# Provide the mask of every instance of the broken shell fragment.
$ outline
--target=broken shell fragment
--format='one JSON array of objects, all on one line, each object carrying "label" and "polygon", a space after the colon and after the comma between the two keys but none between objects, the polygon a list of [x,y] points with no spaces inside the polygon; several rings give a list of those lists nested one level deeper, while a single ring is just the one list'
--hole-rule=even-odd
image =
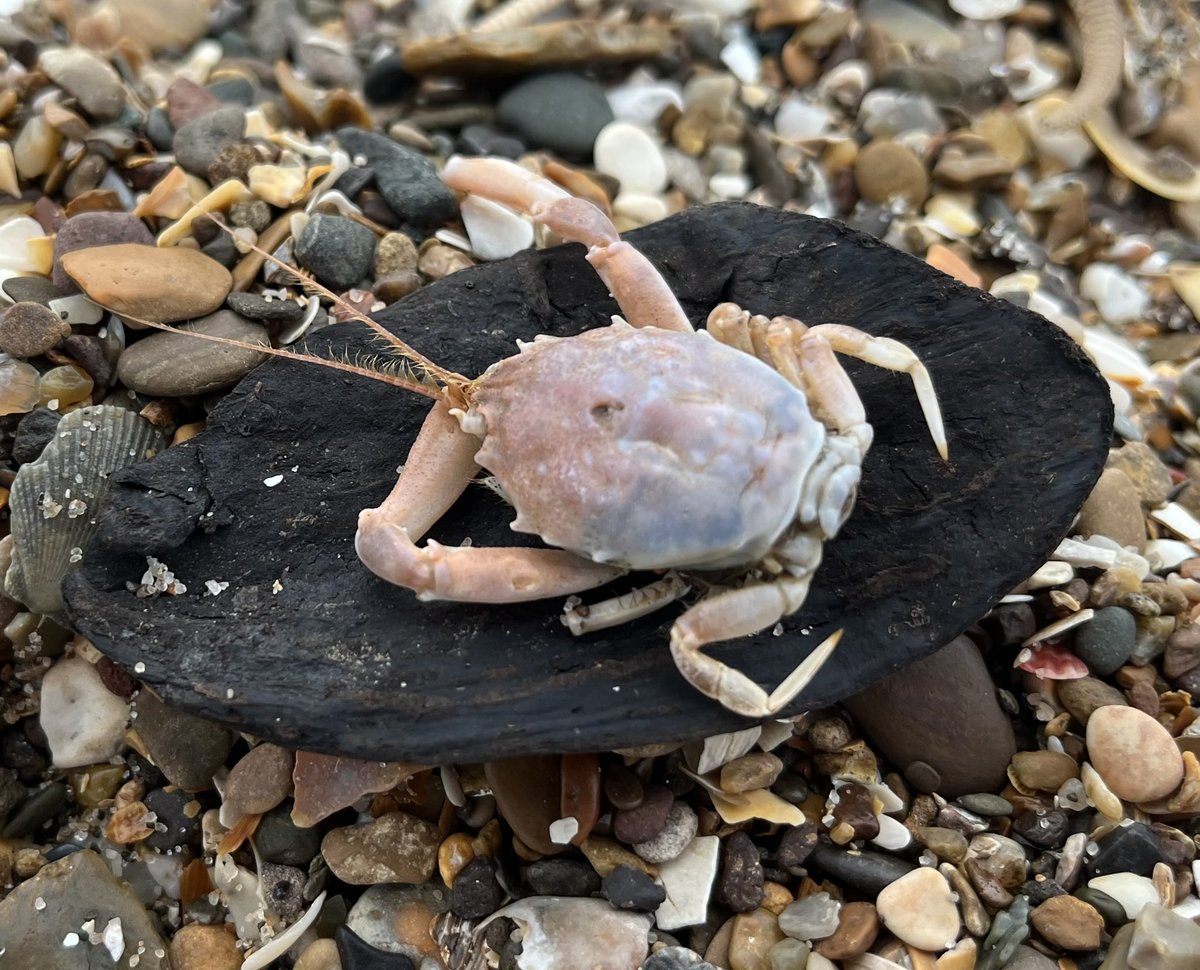
[{"label": "broken shell fragment", "polygon": [[[604,900],[587,898],[535,896],[511,904],[497,911],[477,926],[475,932],[477,939],[496,918],[505,917],[516,921],[522,934],[522,948],[516,964],[522,970],[555,970],[562,967],[587,966],[596,970],[617,970],[640,965],[649,953],[650,918],[645,914],[617,911]],[[588,927],[588,933],[579,933],[580,926]]]},{"label": "broken shell fragment", "polygon": [[150,457],[165,444],[159,432],[145,420],[127,409],[108,406],[91,406],[74,411],[62,418],[55,435],[39,458],[19,468],[10,497],[13,543],[12,563],[5,578],[5,592],[35,612],[54,615],[63,611],[61,583],[65,575],[77,567],[98,525],[97,510],[110,485],[113,472]]},{"label": "broken shell fragment", "polygon": [[1095,144],[1115,169],[1138,185],[1163,198],[1177,202],[1200,202],[1200,170],[1179,156],[1173,157],[1174,164],[1167,161],[1166,157],[1152,153],[1127,137],[1109,112],[1096,112],[1084,122],[1084,128]]}]

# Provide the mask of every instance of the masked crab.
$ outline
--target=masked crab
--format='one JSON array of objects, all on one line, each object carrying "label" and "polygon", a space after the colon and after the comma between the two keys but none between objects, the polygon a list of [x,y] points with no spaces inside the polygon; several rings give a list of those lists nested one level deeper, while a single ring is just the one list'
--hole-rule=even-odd
[{"label": "masked crab", "polygon": [[[420,599],[500,604],[569,596],[563,621],[577,635],[647,614],[701,586],[703,593],[674,621],[669,640],[680,673],[698,690],[745,717],[766,718],[788,705],[806,686],[836,645],[841,631],[828,638],[769,694],[751,678],[704,653],[709,644],[762,631],[802,607],[826,541],[834,537],[853,509],[862,461],[873,439],[860,398],[834,355],[839,352],[910,376],[933,441],[944,459],[948,451],[938,403],[927,370],[905,345],[840,325],[807,326],[787,316],[765,319],[726,302],[711,310],[705,330],[695,331],[658,270],[619,235],[602,210],[512,162],[455,158],[442,175],[450,187],[523,210],[561,237],[588,245],[588,257],[623,311],[610,326],[567,338],[539,337],[474,380],[447,380],[385,502],[360,514],[355,542],[360,560],[380,578],[413,590]],[[518,513],[510,527],[539,536],[554,549],[455,547],[420,541],[483,467]],[[661,579],[627,594],[584,607],[575,594],[606,584],[632,570],[658,571]]]}]

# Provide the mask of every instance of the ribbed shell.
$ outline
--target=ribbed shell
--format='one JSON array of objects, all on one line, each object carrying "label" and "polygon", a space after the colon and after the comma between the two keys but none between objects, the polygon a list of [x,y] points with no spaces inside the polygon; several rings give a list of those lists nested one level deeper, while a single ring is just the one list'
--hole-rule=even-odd
[{"label": "ribbed shell", "polygon": [[37,460],[21,466],[12,485],[10,501],[13,548],[12,562],[5,579],[6,592],[33,612],[54,615],[64,609],[60,586],[64,575],[76,568],[97,527],[100,504],[108,489],[113,471],[150,458],[165,445],[163,437],[149,422],[127,409],[101,405],[83,408],[65,415],[59,423],[54,437]]},{"label": "ribbed shell", "polygon": [[825,428],[811,416],[804,395],[769,366],[702,333],[692,334],[617,325],[565,339],[543,338],[490,368],[477,389],[475,411],[484,418],[487,433],[476,460],[494,475],[519,514],[512,527],[598,561],[636,568],[711,568],[747,564],[761,558],[793,520],[803,483],[825,442]]}]

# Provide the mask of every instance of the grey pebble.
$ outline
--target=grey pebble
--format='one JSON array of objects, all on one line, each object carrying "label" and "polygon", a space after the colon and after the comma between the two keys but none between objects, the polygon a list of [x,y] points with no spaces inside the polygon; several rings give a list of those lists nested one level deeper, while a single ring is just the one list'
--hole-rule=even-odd
[{"label": "grey pebble", "polygon": [[77,101],[80,107],[95,119],[105,121],[116,120],[125,106],[125,96],[119,75],[107,62],[81,47],[44,49],[41,53],[39,65],[49,78]]},{"label": "grey pebble", "polygon": [[28,277],[11,277],[3,282],[2,289],[13,303],[24,302],[32,302],[46,305],[51,301],[67,294],[48,279],[38,276]]},{"label": "grey pebble", "polygon": [[668,946],[650,955],[642,966],[642,970],[718,970],[715,966],[705,961],[701,955],[692,950],[679,946]]},{"label": "grey pebble", "polygon": [[660,833],[651,839],[632,845],[633,851],[642,859],[653,864],[661,864],[672,860],[679,856],[695,836],[698,826],[698,818],[694,810],[684,802],[676,801],[668,813],[665,825]]},{"label": "grey pebble", "polygon": [[779,914],[779,927],[782,932],[793,939],[807,941],[823,939],[831,935],[837,930],[842,904],[833,898],[826,892],[818,892],[791,903]]},{"label": "grey pebble", "polygon": [[[191,338],[181,333],[155,332],[129,347],[118,362],[118,378],[129,388],[148,395],[173,397],[204,394],[233,384],[265,359],[265,354]],[[261,325],[244,320],[230,310],[220,310],[179,327],[185,331],[195,331],[265,345],[269,343],[267,332]]]},{"label": "grey pebble", "polygon": [[230,293],[226,300],[226,307],[246,319],[268,323],[293,323],[302,319],[306,309],[294,300],[269,300],[257,294],[235,291]]},{"label": "grey pebble", "polygon": [[288,923],[294,922],[304,911],[305,907],[303,892],[307,878],[306,873],[297,867],[264,862],[259,867],[258,873],[260,881],[261,892],[269,910]]},{"label": "grey pebble", "polygon": [[240,106],[229,106],[212,111],[181,126],[174,134],[172,148],[178,163],[191,174],[205,177],[208,168],[216,159],[223,148],[241,141],[245,133],[245,112]]},{"label": "grey pebble", "polygon": [[264,861],[288,866],[307,867],[320,850],[321,830],[315,827],[301,828],[291,820],[291,801],[289,800],[263,815],[253,837],[255,849]]},{"label": "grey pebble", "polygon": [[517,83],[501,98],[497,106],[497,119],[504,125],[520,134],[532,147],[548,149],[575,159],[590,158],[597,135],[614,117],[603,88],[595,82],[571,72],[559,72],[533,77]]},{"label": "grey pebble", "polygon": [[577,860],[551,857],[535,861],[524,869],[524,878],[536,895],[574,897],[588,896],[601,889],[601,878],[588,864]]},{"label": "grey pebble", "polygon": [[389,207],[401,221],[423,226],[441,224],[457,212],[456,196],[441,180],[433,163],[419,152],[401,145],[384,136],[358,128],[348,127],[337,130],[337,137],[344,148],[353,156],[362,155],[374,173],[377,187]]},{"label": "grey pebble", "polygon": [[129,213],[119,212],[84,212],[71,217],[64,222],[56,234],[54,245],[52,278],[55,286],[64,294],[72,294],[81,292],[77,283],[66,273],[61,264],[62,257],[68,253],[96,246],[131,243],[153,246],[155,242],[154,236],[141,220]]},{"label": "grey pebble", "polygon": [[[155,830],[146,840],[146,844],[157,851],[163,852],[197,842],[201,826],[201,812],[192,810],[195,796],[178,788],[155,788],[144,795],[143,802],[157,817]],[[166,830],[159,830],[160,824]]]},{"label": "grey pebble", "polygon": [[989,793],[973,793],[961,796],[957,800],[958,804],[969,811],[979,815],[990,817],[1010,817],[1014,811],[1012,804],[1000,796]]},{"label": "grey pebble", "polygon": [[13,812],[8,820],[0,830],[0,837],[7,839],[23,839],[29,837],[42,825],[52,819],[68,805],[69,797],[67,786],[55,780],[34,792]]},{"label": "grey pebble", "polygon": [[150,692],[143,690],[135,700],[133,725],[154,762],[169,782],[188,791],[199,791],[211,788],[213,775],[223,766],[233,742],[232,732],[210,722],[168,706]]},{"label": "grey pebble", "polygon": [[374,260],[376,237],[370,229],[345,217],[333,215],[317,215],[311,218],[296,242],[294,254],[302,266],[312,272],[321,283],[336,291],[346,290],[363,281],[371,272]]},{"label": "grey pebble", "polygon": [[1137,632],[1136,620],[1128,610],[1116,605],[1097,610],[1090,622],[1080,627],[1076,633],[1075,652],[1088,666],[1094,676],[1107,676],[1113,674],[1128,660],[1133,651]]},{"label": "grey pebble", "polygon": [[665,901],[666,891],[653,877],[639,869],[624,865],[619,865],[603,880],[602,893],[615,908],[636,911],[653,912]]}]

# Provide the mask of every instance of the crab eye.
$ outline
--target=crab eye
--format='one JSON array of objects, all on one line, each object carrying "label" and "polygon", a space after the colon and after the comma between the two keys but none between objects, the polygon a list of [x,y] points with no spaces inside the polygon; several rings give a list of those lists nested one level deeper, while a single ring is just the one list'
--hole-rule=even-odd
[{"label": "crab eye", "polygon": [[600,424],[606,424],[610,423],[616,413],[624,410],[624,405],[619,402],[603,402],[593,406],[590,412],[592,419]]}]

